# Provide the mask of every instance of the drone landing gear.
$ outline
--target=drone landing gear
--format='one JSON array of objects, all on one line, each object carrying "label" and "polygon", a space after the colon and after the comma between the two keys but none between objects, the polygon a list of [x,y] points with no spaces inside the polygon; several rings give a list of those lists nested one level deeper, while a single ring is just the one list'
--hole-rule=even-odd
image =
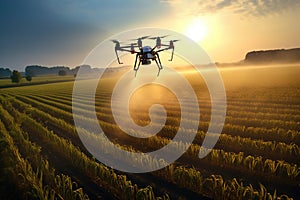
[{"label": "drone landing gear", "polygon": [[160,62],[160,58],[159,61],[159,63],[155,58],[155,61],[158,67],[158,71],[157,76],[158,77],[160,73],[160,70],[164,69],[163,68]]},{"label": "drone landing gear", "polygon": [[117,58],[119,64],[124,64],[120,61],[117,51],[117,49],[115,49],[115,51]]},{"label": "drone landing gear", "polygon": [[[134,64],[135,78],[137,73],[137,72],[139,69],[141,62],[143,63],[143,61],[139,54],[136,54],[135,62]],[[159,53],[155,53],[154,59],[153,57],[152,60],[154,60],[156,62],[158,69],[157,77],[158,76],[159,76],[161,70],[163,69],[160,58],[158,54]],[[138,66],[137,64],[137,60],[139,59]],[[146,61],[148,61],[147,59]],[[149,62],[150,64],[150,61]]]},{"label": "drone landing gear", "polygon": [[161,63],[160,58],[158,53],[155,53],[156,57],[157,55],[158,60],[158,62],[156,58],[155,61],[158,67],[158,71],[159,69],[157,76],[158,77],[160,73],[160,70],[164,69],[163,68]]},{"label": "drone landing gear", "polygon": [[139,68],[141,61],[140,59],[137,67],[136,66],[137,60],[139,56],[140,55],[136,54],[135,64],[134,64],[135,78],[137,73],[137,72]]},{"label": "drone landing gear", "polygon": [[171,59],[168,61],[172,61],[173,59],[174,52],[174,48],[172,48],[172,50]]}]

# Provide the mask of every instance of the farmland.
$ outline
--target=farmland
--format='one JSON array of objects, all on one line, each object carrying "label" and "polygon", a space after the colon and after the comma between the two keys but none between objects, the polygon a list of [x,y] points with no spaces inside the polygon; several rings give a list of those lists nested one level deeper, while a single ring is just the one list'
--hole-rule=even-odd
[{"label": "farmland", "polygon": [[15,84],[17,83],[12,83],[10,78],[1,78],[0,81],[0,88],[15,87],[16,85],[19,86],[35,85],[39,84],[43,84],[59,82],[72,81],[74,81],[74,75],[62,76],[48,75],[50,76],[45,76],[33,77],[31,81],[30,82],[25,79],[27,78],[23,77],[20,82],[21,83]]},{"label": "farmland", "polygon": [[[300,66],[276,66],[274,67],[225,68],[220,70],[223,79],[227,97],[227,113],[222,133],[214,149],[203,159],[198,158],[199,151],[209,125],[211,104],[208,91],[201,77],[192,73],[183,73],[196,92],[201,113],[200,118],[198,131],[192,145],[176,162],[160,170],[142,174],[125,173],[111,169],[96,160],[85,148],[79,138],[74,124],[72,110],[72,97],[73,81],[4,89],[0,89],[0,141],[1,185],[0,198],[35,199],[176,199],[295,199],[300,196],[300,91]],[[137,152],[147,152],[159,149],[169,143],[177,132],[181,114],[178,102],[171,92],[161,87],[149,85],[137,91],[130,101],[130,110],[133,120],[140,125],[149,124],[148,108],[154,103],[163,104],[167,111],[167,118],[165,126],[157,135],[144,139],[129,137],[115,123],[110,106],[112,90],[119,75],[110,74],[101,80],[95,98],[95,102],[98,121],[105,133],[115,144],[128,151]],[[89,106],[83,94],[76,102],[84,114]],[[154,165],[157,160],[145,160],[143,164]],[[88,117],[81,117],[87,123],[91,122]],[[179,143],[177,148],[182,148]]]}]

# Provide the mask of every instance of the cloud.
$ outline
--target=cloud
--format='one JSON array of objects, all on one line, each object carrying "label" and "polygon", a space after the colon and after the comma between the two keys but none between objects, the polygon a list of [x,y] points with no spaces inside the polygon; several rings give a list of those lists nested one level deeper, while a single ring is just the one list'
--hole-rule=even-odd
[{"label": "cloud", "polygon": [[199,0],[189,1],[189,2],[182,0],[162,0],[163,3],[166,3],[173,7],[177,8],[177,12],[181,10],[181,14],[194,15],[204,15],[213,13],[224,12],[231,12],[240,14],[248,16],[258,16],[256,17],[278,14],[290,9],[294,9],[300,6],[300,1],[296,0],[215,0],[209,1]]}]

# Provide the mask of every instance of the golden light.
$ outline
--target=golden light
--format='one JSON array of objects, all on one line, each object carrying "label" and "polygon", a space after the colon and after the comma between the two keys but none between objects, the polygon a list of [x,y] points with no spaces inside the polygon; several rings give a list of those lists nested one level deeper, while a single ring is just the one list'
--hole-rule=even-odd
[{"label": "golden light", "polygon": [[200,42],[201,41],[207,36],[208,32],[207,26],[204,21],[198,18],[195,18],[186,28],[184,32],[184,34],[196,42]]}]

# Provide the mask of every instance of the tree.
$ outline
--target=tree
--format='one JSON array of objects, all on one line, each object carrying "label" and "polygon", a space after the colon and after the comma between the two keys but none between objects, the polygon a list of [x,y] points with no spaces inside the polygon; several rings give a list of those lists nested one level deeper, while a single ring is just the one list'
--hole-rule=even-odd
[{"label": "tree", "polygon": [[59,70],[58,75],[61,76],[66,76],[66,71],[64,70]]},{"label": "tree", "polygon": [[13,70],[12,74],[10,78],[11,78],[12,82],[17,83],[19,83],[22,78],[22,77],[21,73],[16,70]]},{"label": "tree", "polygon": [[3,78],[10,77],[10,76],[12,73],[13,72],[9,69],[7,68],[3,69],[5,68],[0,68],[0,78]]},{"label": "tree", "polygon": [[26,78],[26,80],[30,82],[32,79],[33,78],[29,75],[27,75]]}]

